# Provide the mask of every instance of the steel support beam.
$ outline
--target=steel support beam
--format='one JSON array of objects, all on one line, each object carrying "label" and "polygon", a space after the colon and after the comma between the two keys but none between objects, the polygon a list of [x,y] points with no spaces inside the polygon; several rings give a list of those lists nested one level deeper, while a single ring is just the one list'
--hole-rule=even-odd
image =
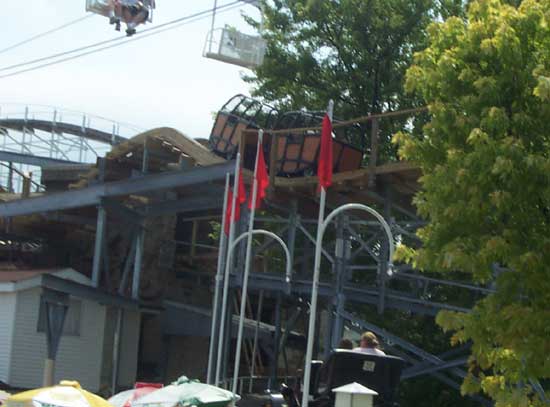
[{"label": "steel support beam", "polygon": [[333,318],[331,346],[333,348],[337,346],[342,336],[344,325],[341,313],[345,308],[346,298],[344,290],[345,284],[347,280],[347,270],[348,260],[350,256],[349,237],[346,233],[348,217],[342,215],[337,217],[336,228],[336,232],[335,261],[333,265],[336,295],[333,299],[333,305],[335,310],[335,314]]},{"label": "steel support beam", "polygon": [[139,300],[139,295],[142,265],[143,251],[145,235],[145,228],[140,228],[137,232],[136,236],[135,245],[135,253],[134,268],[132,286],[132,298],[135,300]]},{"label": "steel support beam", "polygon": [[130,195],[194,185],[210,181],[223,180],[226,173],[232,170],[234,163],[228,161],[222,164],[198,168],[187,171],[174,171],[152,174],[120,181],[99,184],[80,189],[45,195],[40,197],[12,201],[0,204],[0,217],[8,217],[27,215],[42,212],[46,212],[88,206],[99,205],[102,198]]},{"label": "steel support beam", "polygon": [[[388,291],[386,298],[386,306],[390,308],[413,312],[423,315],[430,315],[435,316],[439,311],[443,309],[461,312],[470,312],[468,308],[458,307],[442,303],[428,301],[412,297],[408,297],[393,291]],[[284,280],[284,276],[270,276],[265,273],[251,273],[250,278],[249,287],[254,290],[260,290],[260,289],[284,292],[288,292],[288,285]],[[344,286],[344,293],[347,300],[358,303],[376,305],[378,304],[378,291],[377,287],[368,287]],[[311,294],[311,280],[293,280],[291,288],[291,293],[301,295],[306,295]],[[333,284],[325,283],[320,283],[319,288],[319,296],[326,297],[333,297],[336,295]],[[233,287],[241,286],[237,277],[233,275],[231,283]]]},{"label": "steel support beam", "polygon": [[[389,277],[387,274],[388,266],[387,260],[388,256],[388,248],[390,243],[387,239],[380,240],[381,248],[378,260],[378,274],[379,296],[379,300],[377,305],[378,313],[383,314],[385,308],[386,296],[386,289],[387,281]],[[386,194],[386,199],[384,203],[384,217],[389,223],[391,215],[391,205],[390,196]]]},{"label": "steel support beam", "polygon": [[439,364],[426,367],[422,369],[415,370],[411,368],[404,371],[402,375],[402,379],[406,379],[415,377],[426,374],[430,374],[439,371],[460,366],[465,366],[468,360],[467,356],[454,360],[443,362]]},{"label": "steel support beam", "polygon": [[28,154],[18,153],[6,151],[0,151],[0,161],[17,163],[40,167],[51,165],[60,165],[60,164],[69,166],[73,164],[80,165],[80,163],[72,161],[32,155]]},{"label": "steel support beam", "polygon": [[298,208],[296,199],[291,202],[291,211],[289,217],[288,236],[288,240],[287,245],[289,249],[290,255],[290,262],[293,270],[296,239],[297,226],[299,222],[299,215],[297,214]]},{"label": "steel support beam", "polygon": [[140,214],[146,217],[154,217],[172,214],[208,210],[221,209],[223,205],[223,195],[218,194],[214,195],[198,196],[188,198],[168,201],[146,206],[138,209]]},{"label": "steel support beam", "polygon": [[112,213],[118,222],[122,222],[129,226],[143,226],[143,219],[141,214],[134,210],[126,206],[115,200],[106,198],[101,198],[101,206],[107,210],[107,211]]},{"label": "steel support beam", "polygon": [[275,319],[274,323],[275,327],[275,333],[273,341],[274,343],[273,350],[271,367],[270,372],[270,377],[268,382],[268,386],[267,390],[271,391],[276,385],[278,370],[279,348],[281,337],[282,324],[281,321],[282,294],[278,292],[277,296],[275,308]]},{"label": "steel support beam", "polygon": [[119,287],[118,292],[119,295],[124,295],[126,291],[127,284],[132,266],[135,259],[136,247],[137,233],[135,233],[132,238],[128,252],[125,260]]},{"label": "steel support beam", "polygon": [[105,237],[106,222],[107,222],[105,209],[101,206],[98,207],[97,222],[93,262],[92,273],[92,281],[95,288],[99,286],[102,264],[102,258],[103,250],[104,246],[103,241]]},{"label": "steel support beam", "polygon": [[102,290],[48,274],[44,274],[40,276],[40,285],[45,288],[69,294],[78,298],[91,300],[104,305],[109,305],[126,309],[137,310],[139,307],[139,303],[119,296],[110,294]]}]

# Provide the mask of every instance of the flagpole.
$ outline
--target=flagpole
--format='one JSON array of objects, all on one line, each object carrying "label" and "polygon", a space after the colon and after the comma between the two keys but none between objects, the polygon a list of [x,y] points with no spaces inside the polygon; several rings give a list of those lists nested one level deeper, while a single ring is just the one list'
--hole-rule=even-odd
[{"label": "flagpole", "polygon": [[[221,308],[220,327],[218,341],[217,359],[216,364],[215,385],[218,386],[220,381],[221,369],[221,365],[223,357],[222,353],[224,340],[226,320],[227,304],[229,285],[229,275],[230,265],[226,263],[224,278],[223,292]],[[235,167],[235,173],[230,221],[229,233],[228,248],[232,245],[234,239],[235,227],[235,221],[234,223],[238,194],[240,171],[240,153],[237,153]],[[221,233],[224,233],[225,224],[223,224]]]},{"label": "flagpole", "polygon": [[209,350],[207,377],[207,384],[212,384],[213,366],[216,340],[220,338],[216,336],[216,332],[218,323],[218,311],[224,271],[224,262],[226,239],[224,229],[226,222],[226,212],[228,200],[228,194],[230,186],[230,174],[226,173],[226,179],[222,215],[222,219],[220,231],[219,247],[218,256],[217,271],[215,279],[215,287],[212,311],[212,320]]},{"label": "flagpole", "polygon": [[[322,251],[322,225],[324,221],[324,217],[326,198],[326,189],[321,185],[320,196],[320,201],[316,242],[314,269],[310,307],[310,314],[309,319],[307,344],[305,361],[303,387],[302,402],[301,407],[308,407],[311,372],[311,365],[315,332],[316,313],[321,259]],[[332,121],[333,111],[333,101],[330,99],[327,111],[328,118]]]},{"label": "flagpole", "polygon": [[239,321],[235,358],[232,392],[236,394],[237,390],[238,377],[240,364],[240,359],[243,331],[246,307],[248,283],[250,269],[252,242],[252,232],[254,224],[256,205],[258,183],[257,180],[258,164],[260,152],[260,148],[262,148],[263,130],[259,129],[257,152],[255,163],[253,183],[252,194],[252,202],[249,222],[247,242],[245,261],[245,269],[243,279],[243,284],[241,294],[240,314]]}]

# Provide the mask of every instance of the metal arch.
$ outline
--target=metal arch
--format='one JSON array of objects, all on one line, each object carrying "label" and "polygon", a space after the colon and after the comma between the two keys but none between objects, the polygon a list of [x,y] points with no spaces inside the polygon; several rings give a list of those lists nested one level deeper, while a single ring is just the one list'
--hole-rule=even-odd
[{"label": "metal arch", "polygon": [[[286,280],[287,284],[290,283],[290,277],[292,266],[290,252],[287,246],[281,238],[272,232],[262,229],[253,229],[243,233],[230,244],[228,251],[226,269],[226,275],[228,275],[227,271],[231,265],[232,255],[237,244],[246,237],[247,238],[252,239],[253,234],[262,234],[270,237],[280,243],[284,250],[287,258],[286,266]],[[238,372],[240,361],[240,353],[242,340],[244,320],[245,305],[247,298],[246,288],[248,275],[250,257],[250,248],[251,240],[248,240],[247,254],[246,258],[247,264],[245,270],[244,283],[241,300],[241,307],[238,332],[237,347],[235,358],[235,364],[232,391],[236,394],[238,378]],[[254,188],[252,199],[255,200],[256,196],[256,189]],[[251,227],[253,220],[253,214],[252,212],[251,223]]]},{"label": "metal arch", "polygon": [[339,214],[345,211],[352,210],[356,209],[365,211],[375,216],[377,220],[381,223],[388,238],[389,244],[389,267],[388,272],[389,274],[393,273],[393,266],[392,261],[395,250],[395,245],[393,241],[393,236],[391,229],[389,225],[383,217],[375,210],[367,205],[355,203],[349,203],[341,206],[332,211],[323,222],[321,225],[320,238],[321,244],[323,239],[325,230],[332,220]]},{"label": "metal arch", "polygon": [[[321,188],[321,202],[319,212],[319,225],[317,235],[315,252],[314,271],[312,282],[310,313],[308,328],[308,335],[305,360],[303,390],[302,407],[308,407],[308,398],[311,374],[311,364],[313,349],[313,337],[315,330],[315,324],[320,270],[322,242],[327,225],[339,214],[345,211],[353,209],[357,209],[365,211],[375,216],[382,225],[388,237],[389,243],[389,257],[388,266],[389,264],[388,274],[391,275],[393,266],[391,262],[394,252],[394,247],[393,238],[390,227],[382,216],[375,210],[366,205],[354,203],[342,205],[334,210],[323,220],[326,193],[324,188]],[[329,103],[329,113],[332,107]]]},{"label": "metal arch", "polygon": [[290,283],[291,276],[292,272],[292,268],[290,252],[287,246],[283,240],[279,236],[272,232],[262,229],[253,229],[255,230],[245,232],[235,239],[228,251],[227,267],[229,267],[231,261],[231,257],[233,253],[233,249],[236,247],[239,242],[250,235],[261,234],[266,235],[272,238],[278,242],[284,249],[287,261],[286,274],[286,282]]}]

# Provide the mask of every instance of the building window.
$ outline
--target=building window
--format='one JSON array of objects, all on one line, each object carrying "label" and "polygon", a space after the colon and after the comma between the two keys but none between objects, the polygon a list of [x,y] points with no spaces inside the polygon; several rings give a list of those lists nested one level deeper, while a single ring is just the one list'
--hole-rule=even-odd
[{"label": "building window", "polygon": [[[69,306],[65,318],[62,335],[67,336],[80,336],[81,309],[82,301],[70,299]],[[46,332],[46,306],[42,300],[40,303],[39,315],[37,327],[37,332]]]}]

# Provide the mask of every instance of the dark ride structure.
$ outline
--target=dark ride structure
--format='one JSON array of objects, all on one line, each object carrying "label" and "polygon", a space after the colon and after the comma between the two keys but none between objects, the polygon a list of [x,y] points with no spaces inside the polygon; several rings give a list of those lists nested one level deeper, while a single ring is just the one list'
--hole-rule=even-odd
[{"label": "dark ride structure", "polygon": [[[15,192],[0,192],[0,240],[12,243],[0,246],[0,260],[25,262],[40,267],[43,262],[57,262],[88,275],[99,290],[137,301],[142,309],[141,346],[139,353],[140,379],[166,381],[181,374],[204,379],[206,375],[212,306],[212,290],[218,257],[225,251],[217,246],[226,174],[232,174],[237,151],[243,158],[245,183],[250,184],[258,129],[265,130],[263,146],[270,178],[267,201],[256,219],[256,228],[271,230],[284,240],[290,251],[292,274],[288,282],[282,252],[270,237],[255,238],[247,299],[240,296],[243,280],[245,240],[239,244],[229,271],[229,300],[225,334],[222,340],[223,386],[232,376],[238,308],[244,299],[247,310],[238,390],[243,394],[279,391],[280,383],[287,382],[287,404],[295,397],[288,391],[300,377],[306,336],[315,335],[314,358],[327,361],[313,377],[309,392],[315,406],[333,405],[329,390],[352,377],[379,389],[382,406],[397,401],[394,394],[398,382],[428,375],[457,390],[466,374],[468,345],[435,354],[405,339],[405,332],[391,332],[369,321],[368,316],[417,315],[433,318],[440,310],[467,311],[476,301],[492,291],[491,286],[474,285],[458,274],[454,281],[423,273],[403,265],[396,265],[393,274],[387,275],[388,240],[379,222],[355,211],[337,216],[323,243],[317,331],[306,333],[311,284],[318,204],[316,169],[322,113],[314,112],[283,112],[243,96],[236,96],[219,111],[208,139],[194,140],[170,128],[157,128],[119,142],[93,166],[78,170],[70,165],[43,166],[44,189],[24,197]],[[334,183],[327,193],[327,212],[345,203],[362,203],[376,208],[390,226],[395,241],[418,246],[415,230],[426,223],[416,215],[412,202],[420,172],[414,164],[400,161],[383,161],[379,155],[378,125],[385,120],[414,117],[421,109],[371,115],[348,121],[334,119]],[[396,357],[375,361],[373,369],[387,369],[386,379],[377,384],[364,366],[372,366],[372,357],[336,350],[342,337],[356,338],[365,329],[377,334],[386,353]],[[245,232],[249,209],[243,204],[236,233]],[[341,367],[347,364],[358,365],[354,374]],[[490,405],[486,399],[475,397],[482,405]],[[22,250],[32,242],[34,251]],[[182,364],[174,366],[175,354]]]}]

